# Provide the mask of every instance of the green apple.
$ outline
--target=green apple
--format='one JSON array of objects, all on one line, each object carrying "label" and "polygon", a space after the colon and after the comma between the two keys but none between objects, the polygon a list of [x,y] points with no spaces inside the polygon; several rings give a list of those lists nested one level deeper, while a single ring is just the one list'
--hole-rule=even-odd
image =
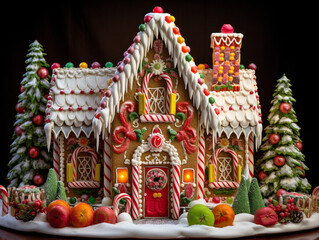
[{"label": "green apple", "polygon": [[210,209],[206,206],[201,204],[197,204],[193,206],[192,206],[189,211],[187,215],[187,218],[189,226],[194,225],[201,225],[214,226],[214,224],[215,218],[214,220],[214,215]]}]

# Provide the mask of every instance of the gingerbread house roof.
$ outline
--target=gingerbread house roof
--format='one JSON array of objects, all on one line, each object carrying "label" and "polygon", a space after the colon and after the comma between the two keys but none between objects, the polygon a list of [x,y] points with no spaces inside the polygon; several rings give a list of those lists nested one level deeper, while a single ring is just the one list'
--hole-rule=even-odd
[{"label": "gingerbread house roof", "polygon": [[[256,149],[260,146],[262,138],[262,133],[261,110],[255,73],[255,71],[251,69],[239,69],[240,81],[240,91],[212,91],[211,93],[215,100],[214,105],[221,110],[219,116],[221,123],[222,132],[225,132],[228,137],[233,133],[235,133],[239,139],[240,134],[244,134],[247,140],[251,133],[256,136]],[[213,75],[211,69],[198,70],[203,74],[206,81],[211,83]]]},{"label": "gingerbread house roof", "polygon": [[201,111],[200,123],[203,124],[206,130],[212,129],[214,138],[221,131],[221,125],[218,116],[219,110],[208,101],[211,95],[206,85],[199,81],[200,77],[195,64],[193,60],[187,59],[188,52],[182,51],[186,46],[185,42],[178,41],[178,37],[181,37],[179,30],[174,23],[170,15],[166,13],[147,13],[144,19],[146,21],[141,30],[134,39],[134,42],[125,54],[123,61],[118,67],[112,82],[108,89],[110,90],[110,94],[102,98],[101,103],[97,110],[96,116],[93,120],[93,126],[96,137],[102,133],[104,135],[105,130],[110,131],[110,127],[115,115],[119,110],[120,101],[123,100],[126,92],[132,89],[134,76],[138,80],[138,69],[147,53],[152,46],[154,38],[158,38],[160,35],[166,46],[170,55],[173,59],[174,67],[177,67],[180,77],[183,77],[184,82],[194,106]]},{"label": "gingerbread house roof", "polygon": [[92,131],[92,120],[101,100],[101,93],[107,86],[109,80],[113,75],[116,68],[55,68],[52,75],[50,91],[47,104],[45,130],[49,147],[51,138],[51,131],[56,137],[62,132],[67,139],[71,131],[78,137],[81,132],[82,132],[89,136]]}]

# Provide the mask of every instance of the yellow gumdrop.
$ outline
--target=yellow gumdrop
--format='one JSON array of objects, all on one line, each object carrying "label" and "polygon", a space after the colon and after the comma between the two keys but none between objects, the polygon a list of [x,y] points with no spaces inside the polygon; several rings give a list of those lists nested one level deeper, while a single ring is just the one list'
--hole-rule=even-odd
[{"label": "yellow gumdrop", "polygon": [[205,65],[203,64],[199,64],[197,67],[198,70],[201,70],[205,69]]},{"label": "yellow gumdrop", "polygon": [[184,43],[185,41],[185,39],[184,38],[180,36],[180,37],[177,38],[177,42],[180,44]]},{"label": "yellow gumdrop", "polygon": [[87,68],[88,66],[89,65],[85,62],[81,62],[79,65],[80,68]]},{"label": "yellow gumdrop", "polygon": [[175,17],[174,16],[170,16],[170,17],[173,23],[174,21],[175,23]]}]

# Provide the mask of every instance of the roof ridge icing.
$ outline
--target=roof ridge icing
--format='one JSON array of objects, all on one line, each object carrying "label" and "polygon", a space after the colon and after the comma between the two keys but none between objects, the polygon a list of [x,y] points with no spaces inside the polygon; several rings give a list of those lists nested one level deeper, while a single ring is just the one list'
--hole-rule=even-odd
[{"label": "roof ridge icing", "polygon": [[105,130],[110,131],[110,127],[115,115],[119,110],[120,101],[124,100],[124,96],[127,91],[133,87],[133,78],[138,79],[138,69],[149,50],[152,46],[154,39],[160,35],[169,53],[173,60],[174,67],[177,67],[180,77],[183,77],[184,82],[194,106],[201,111],[200,124],[203,124],[207,132],[212,128],[215,139],[221,130],[221,124],[218,115],[220,110],[208,101],[212,96],[207,86],[203,82],[199,74],[195,63],[189,53],[189,49],[186,45],[185,40],[181,41],[177,40],[181,35],[174,22],[175,18],[167,13],[149,13],[145,15],[144,22],[146,23],[140,25],[140,30],[134,38],[133,43],[124,54],[124,59],[118,66],[112,81],[96,112],[95,118],[93,120],[93,128],[97,141],[100,133],[104,138]]}]

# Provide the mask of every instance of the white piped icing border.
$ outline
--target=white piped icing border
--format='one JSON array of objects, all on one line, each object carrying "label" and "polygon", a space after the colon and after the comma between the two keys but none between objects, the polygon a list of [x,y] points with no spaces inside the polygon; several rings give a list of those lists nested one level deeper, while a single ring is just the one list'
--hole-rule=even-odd
[{"label": "white piped icing border", "polygon": [[124,100],[124,96],[128,89],[128,85],[132,90],[133,84],[133,78],[138,79],[138,69],[147,53],[152,46],[154,38],[156,38],[160,35],[164,42],[172,59],[175,67],[177,66],[180,77],[183,77],[186,89],[187,89],[195,107],[201,111],[200,124],[204,125],[207,132],[212,128],[213,136],[214,140],[221,131],[221,123],[215,111],[216,107],[209,103],[209,97],[211,97],[211,93],[207,96],[202,92],[208,87],[204,84],[201,85],[197,82],[200,77],[198,72],[194,73],[191,71],[191,67],[196,66],[194,61],[186,61],[185,57],[187,53],[183,53],[181,49],[182,46],[186,46],[185,42],[181,44],[177,42],[177,37],[181,36],[173,33],[173,28],[177,26],[172,22],[169,23],[165,21],[165,17],[170,15],[166,13],[149,13],[145,16],[150,16],[151,20],[145,24],[145,30],[139,32],[135,38],[137,38],[141,41],[135,41],[130,48],[135,50],[131,53],[127,53],[125,57],[130,59],[129,63],[125,64],[124,61],[117,67],[122,71],[116,71],[115,76],[118,75],[118,80],[115,82],[113,81],[108,88],[111,92],[111,96],[102,98],[101,103],[105,102],[103,109],[100,105],[96,112],[96,116],[93,120],[93,127],[96,139],[98,139],[98,135],[102,134],[104,136],[105,130],[110,131],[110,127],[115,115],[119,110],[120,101]]}]

